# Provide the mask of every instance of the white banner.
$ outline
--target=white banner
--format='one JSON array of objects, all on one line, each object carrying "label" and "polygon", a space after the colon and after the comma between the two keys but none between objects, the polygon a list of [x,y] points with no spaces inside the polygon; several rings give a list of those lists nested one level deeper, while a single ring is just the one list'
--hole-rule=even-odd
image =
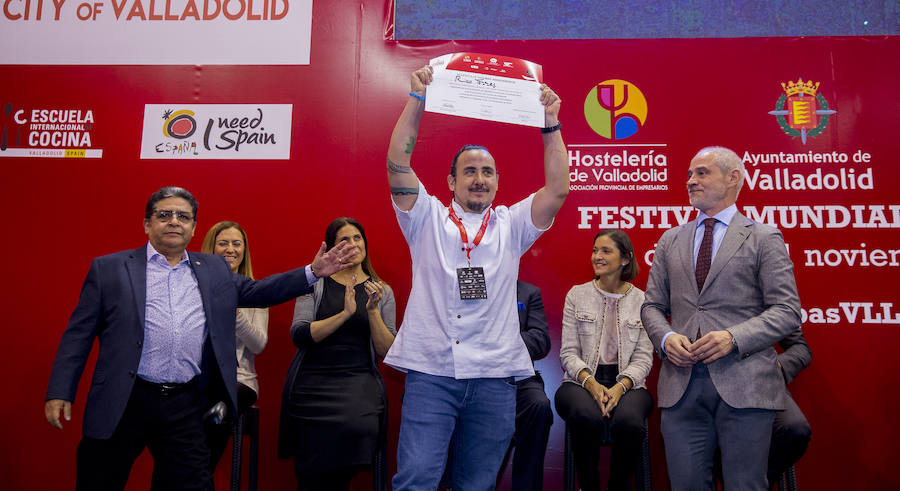
[{"label": "white banner", "polygon": [[54,65],[309,65],[312,9],[312,0],[0,0],[3,6],[0,12],[0,64]]},{"label": "white banner", "polygon": [[140,159],[224,159],[285,160],[290,158],[292,104],[184,104],[146,104],[144,115]]}]

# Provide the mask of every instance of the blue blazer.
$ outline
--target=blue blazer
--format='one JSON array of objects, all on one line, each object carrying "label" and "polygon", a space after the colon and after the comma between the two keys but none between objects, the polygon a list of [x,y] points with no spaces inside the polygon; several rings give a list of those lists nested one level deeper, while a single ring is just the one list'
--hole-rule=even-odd
[{"label": "blue blazer", "polygon": [[[133,251],[123,251],[94,259],[83,285],[78,303],[63,334],[50,377],[46,398],[74,401],[78,383],[95,339],[99,339],[99,352],[84,413],[83,435],[90,438],[107,439],[112,435],[123,414],[137,375],[144,335],[146,302],[146,245]],[[232,273],[221,256],[188,252],[191,267],[197,280],[206,319],[207,345],[205,352],[214,354],[214,360],[206,360],[203,365],[206,379],[211,383],[224,384],[232,409],[236,411],[236,383],[235,324],[237,307],[266,307],[284,302],[311,291],[303,268],[276,275],[257,281]]]},{"label": "blue blazer", "polygon": [[533,361],[538,360],[546,356],[550,349],[551,343],[544,305],[542,301],[541,290],[536,286],[517,279],[517,307],[521,336]]}]

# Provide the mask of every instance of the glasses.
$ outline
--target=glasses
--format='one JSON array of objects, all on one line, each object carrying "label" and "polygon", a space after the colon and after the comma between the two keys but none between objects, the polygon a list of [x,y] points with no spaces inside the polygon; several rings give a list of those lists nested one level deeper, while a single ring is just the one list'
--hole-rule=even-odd
[{"label": "glasses", "polygon": [[152,213],[154,217],[161,222],[169,222],[173,216],[181,223],[190,223],[193,219],[192,215],[188,212],[172,210],[156,210]]}]

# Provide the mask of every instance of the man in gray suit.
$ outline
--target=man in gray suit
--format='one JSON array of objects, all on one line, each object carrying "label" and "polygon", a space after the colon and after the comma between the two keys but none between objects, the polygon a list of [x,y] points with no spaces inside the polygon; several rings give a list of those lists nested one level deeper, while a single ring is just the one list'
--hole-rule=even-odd
[{"label": "man in gray suit", "polygon": [[659,239],[649,277],[642,313],[643,324],[663,360],[658,383],[658,398],[670,480],[673,490],[713,490],[712,466],[716,446],[721,448],[724,479],[730,489],[767,490],[766,467],[775,411],[785,409],[785,383],[777,365],[774,345],[800,324],[800,305],[790,260],[780,231],[750,220],[738,212],[735,203],[745,175],[740,157],[724,147],[708,147],[699,151],[689,165],[687,188],[691,205],[699,210],[698,219],[665,232]]}]

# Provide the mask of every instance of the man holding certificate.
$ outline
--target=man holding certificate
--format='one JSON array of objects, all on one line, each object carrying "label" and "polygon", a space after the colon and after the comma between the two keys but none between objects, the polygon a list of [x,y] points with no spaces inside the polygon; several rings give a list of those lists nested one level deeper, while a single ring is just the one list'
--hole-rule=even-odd
[{"label": "man holding certificate", "polygon": [[410,248],[413,267],[412,289],[401,328],[384,362],[407,373],[398,450],[398,472],[393,481],[394,490],[434,490],[438,485],[452,440],[452,479],[454,490],[491,490],[515,428],[516,386],[513,380],[534,375],[531,359],[520,334],[516,309],[516,284],[520,257],[550,225],[568,193],[568,161],[558,118],[560,99],[547,85],[534,83],[534,96],[544,109],[544,127],[540,129],[544,150],[545,186],[512,206],[492,206],[498,183],[497,167],[489,151],[483,146],[465,145],[454,157],[446,183],[454,196],[449,208],[427,192],[409,164],[425,105],[426,88],[433,80],[433,68],[427,65],[411,74],[411,94],[392,134],[387,161],[389,186],[399,225]]}]

